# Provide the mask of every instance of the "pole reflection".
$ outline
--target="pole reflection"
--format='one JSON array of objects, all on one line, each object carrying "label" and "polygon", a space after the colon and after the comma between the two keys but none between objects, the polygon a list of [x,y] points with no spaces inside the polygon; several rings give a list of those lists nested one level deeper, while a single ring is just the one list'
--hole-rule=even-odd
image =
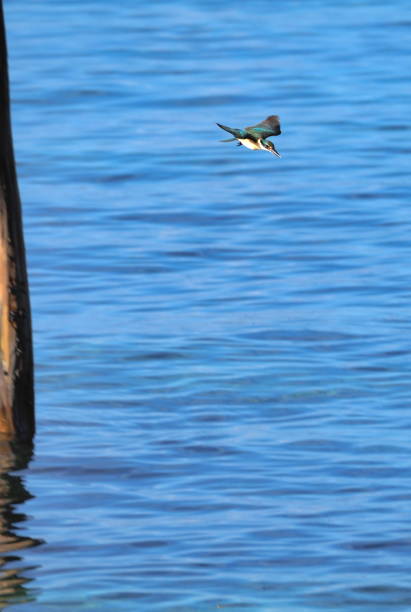
[{"label": "pole reflection", "polygon": [[25,575],[30,568],[24,564],[24,558],[19,552],[30,547],[38,545],[42,542],[30,537],[18,535],[28,517],[19,511],[22,504],[32,497],[26,488],[23,477],[16,472],[27,468],[33,454],[33,446],[16,444],[0,437],[0,607],[13,603],[23,603],[34,599],[33,589],[27,586],[31,579]]}]

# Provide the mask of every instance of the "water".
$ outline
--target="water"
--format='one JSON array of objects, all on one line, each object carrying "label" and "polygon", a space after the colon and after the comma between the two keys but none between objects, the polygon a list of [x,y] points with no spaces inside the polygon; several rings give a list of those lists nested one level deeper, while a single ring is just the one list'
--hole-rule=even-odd
[{"label": "water", "polygon": [[[409,30],[411,9],[405,0],[393,4],[372,0],[287,3],[184,0],[176,2],[5,1],[9,44],[15,145],[24,215],[34,322],[38,432],[32,457],[6,445],[2,450],[2,606],[18,611],[154,610],[197,612],[219,609],[260,611],[377,610],[398,611],[411,609],[410,515],[411,283]],[[284,133],[274,141],[283,159],[217,142],[225,136],[214,122],[242,127],[274,113],[280,114]]]}]

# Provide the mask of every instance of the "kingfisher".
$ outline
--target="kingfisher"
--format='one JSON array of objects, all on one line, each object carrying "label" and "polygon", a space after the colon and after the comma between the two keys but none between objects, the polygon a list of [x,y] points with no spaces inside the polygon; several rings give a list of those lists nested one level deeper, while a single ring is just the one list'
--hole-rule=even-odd
[{"label": "kingfisher", "polygon": [[244,145],[246,147],[253,150],[265,150],[270,152],[279,157],[281,156],[276,149],[273,143],[269,140],[266,139],[271,136],[276,136],[281,134],[279,115],[271,115],[256,125],[247,127],[243,129],[231,128],[218,123],[217,124],[220,128],[232,134],[234,138],[223,140],[220,142],[230,142],[238,139],[238,146]]}]

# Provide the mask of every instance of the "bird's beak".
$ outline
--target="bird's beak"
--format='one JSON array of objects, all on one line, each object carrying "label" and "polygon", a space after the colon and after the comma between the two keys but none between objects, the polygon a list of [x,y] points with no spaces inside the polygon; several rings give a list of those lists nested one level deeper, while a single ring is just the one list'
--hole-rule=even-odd
[{"label": "bird's beak", "polygon": [[272,150],[272,152],[273,154],[280,158],[281,158],[281,156],[275,148]]}]

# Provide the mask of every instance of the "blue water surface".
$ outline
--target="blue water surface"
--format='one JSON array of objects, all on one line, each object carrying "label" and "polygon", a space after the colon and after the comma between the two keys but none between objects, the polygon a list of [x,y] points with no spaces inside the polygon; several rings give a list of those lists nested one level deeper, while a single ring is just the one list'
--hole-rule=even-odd
[{"label": "blue water surface", "polygon": [[[410,38],[411,8],[407,0],[288,1],[176,0],[109,2],[105,0],[5,0],[14,136],[23,209],[32,301],[36,366],[37,432],[33,457],[5,447],[2,452],[2,565],[0,603],[11,611],[141,611],[204,612],[219,609],[258,611],[409,611],[411,607],[411,462],[410,458],[411,386]],[[272,114],[280,114],[283,134],[274,140],[282,158],[218,142],[226,136],[214,123],[243,127]],[[21,545],[10,552],[7,537]]]}]

